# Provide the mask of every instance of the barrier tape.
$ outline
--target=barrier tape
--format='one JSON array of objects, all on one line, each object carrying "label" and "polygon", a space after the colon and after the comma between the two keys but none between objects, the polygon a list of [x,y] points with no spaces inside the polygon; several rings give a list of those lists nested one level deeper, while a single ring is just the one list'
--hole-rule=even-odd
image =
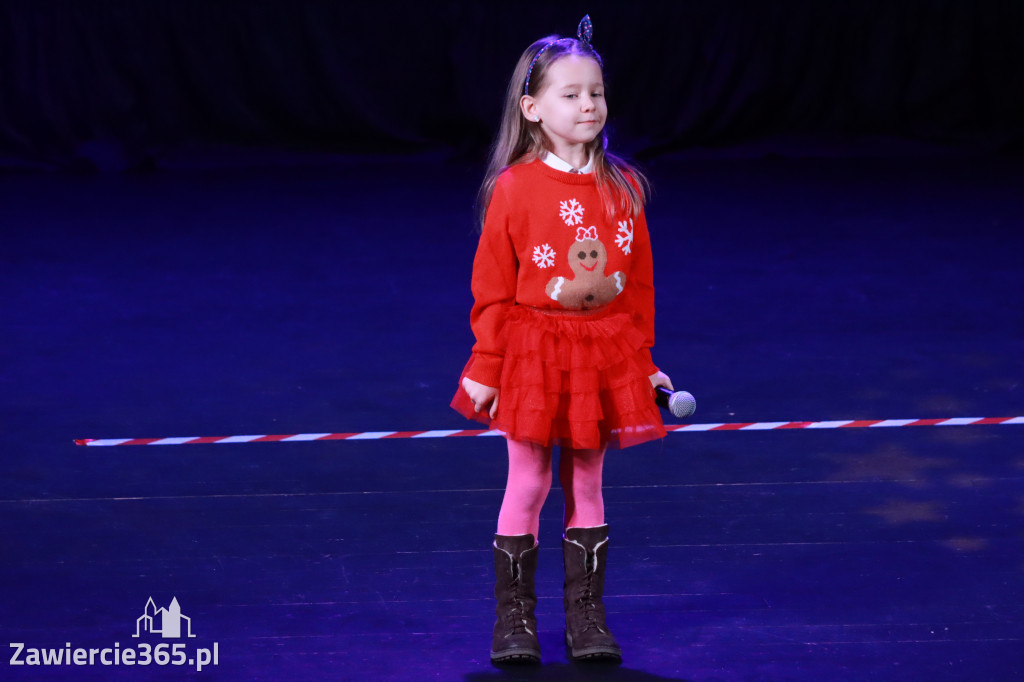
[{"label": "barrier tape", "polygon": [[[343,433],[312,433],[281,435],[242,435],[215,437],[116,438],[112,439],[76,439],[75,443],[80,446],[99,447],[141,445],[231,444],[250,443],[329,441],[334,440],[368,440],[504,436],[500,430],[428,430],[424,431],[390,431]],[[717,423],[674,425],[666,425],[666,430],[671,433],[722,431],[752,431],[804,429],[875,428],[923,426],[963,426],[1024,424],[1024,416],[1003,418],[953,418],[811,421]]]}]

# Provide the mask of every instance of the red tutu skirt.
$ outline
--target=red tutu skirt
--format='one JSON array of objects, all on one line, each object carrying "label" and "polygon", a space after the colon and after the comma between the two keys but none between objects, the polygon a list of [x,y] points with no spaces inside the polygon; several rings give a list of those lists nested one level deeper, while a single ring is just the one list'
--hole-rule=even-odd
[{"label": "red tutu skirt", "polygon": [[[621,448],[664,437],[666,433],[654,396],[654,391],[638,356],[645,338],[633,324],[630,315],[599,312],[545,311],[525,306],[513,306],[502,332],[506,350],[500,383],[497,415],[492,422],[485,411],[478,413],[460,384],[451,406],[461,414],[503,432],[510,438],[548,446],[556,444],[579,449],[596,449],[605,446]],[[466,376],[472,365],[472,358],[461,376]]]}]

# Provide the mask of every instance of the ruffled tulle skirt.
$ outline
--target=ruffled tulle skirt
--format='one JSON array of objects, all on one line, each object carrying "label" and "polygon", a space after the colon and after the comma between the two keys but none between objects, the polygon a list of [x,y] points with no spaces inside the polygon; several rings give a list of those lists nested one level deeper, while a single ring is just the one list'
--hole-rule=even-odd
[{"label": "ruffled tulle skirt", "polygon": [[[546,311],[524,306],[514,306],[502,332],[506,350],[501,379],[497,414],[493,422],[485,412],[477,413],[461,385],[450,405],[464,416],[482,422],[516,440],[523,440],[546,446],[557,444],[568,447],[594,449],[606,446],[621,448],[664,437],[666,433],[654,397],[654,392],[640,359],[644,338],[627,314],[585,313]],[[472,359],[461,376],[466,377],[472,365]]]}]

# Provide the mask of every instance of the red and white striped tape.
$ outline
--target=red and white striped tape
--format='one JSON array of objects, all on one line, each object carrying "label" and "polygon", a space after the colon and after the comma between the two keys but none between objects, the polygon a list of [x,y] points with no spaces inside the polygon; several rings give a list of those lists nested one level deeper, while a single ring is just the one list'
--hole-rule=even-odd
[{"label": "red and white striped tape", "polygon": [[[75,443],[82,446],[97,447],[132,445],[162,445],[297,442],[340,440],[366,440],[503,436],[502,432],[494,430],[429,430],[425,431],[397,431],[338,433],[311,433],[284,435],[240,435],[221,437],[118,438],[114,439],[76,439]],[[952,418],[861,420],[764,422],[714,423],[678,425],[666,425],[666,431],[676,433],[718,431],[753,431],[795,429],[828,429],[874,427],[994,425],[1024,424],[1024,416],[1004,418]]]}]

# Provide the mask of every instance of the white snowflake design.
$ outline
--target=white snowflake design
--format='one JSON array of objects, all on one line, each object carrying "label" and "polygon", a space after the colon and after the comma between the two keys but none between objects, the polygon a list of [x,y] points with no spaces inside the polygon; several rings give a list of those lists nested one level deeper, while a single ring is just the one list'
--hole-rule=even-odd
[{"label": "white snowflake design", "polygon": [[547,243],[534,248],[532,259],[535,264],[542,269],[554,266],[556,253]]},{"label": "white snowflake design", "polygon": [[582,223],[584,209],[580,203],[574,198],[567,201],[560,201],[560,217],[564,220],[567,225],[571,227]]},{"label": "white snowflake design", "polygon": [[633,241],[633,219],[626,221],[618,221],[619,228],[615,240],[616,245],[621,248],[625,255],[631,254],[631,248]]}]

